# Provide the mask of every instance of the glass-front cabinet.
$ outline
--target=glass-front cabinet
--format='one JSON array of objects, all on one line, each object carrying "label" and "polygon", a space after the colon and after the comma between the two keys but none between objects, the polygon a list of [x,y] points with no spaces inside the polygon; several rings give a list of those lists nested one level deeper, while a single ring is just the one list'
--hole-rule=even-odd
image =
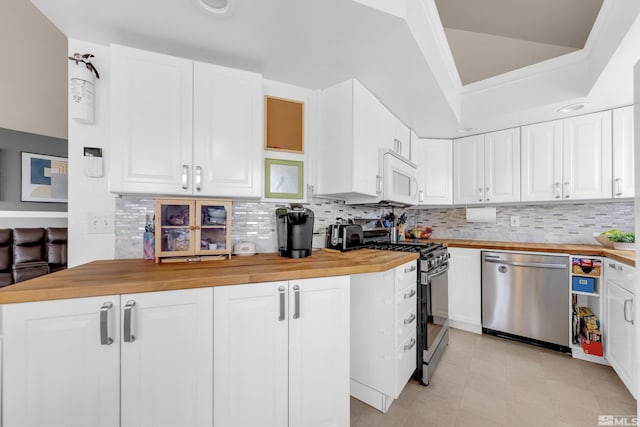
[{"label": "glass-front cabinet", "polygon": [[155,256],[157,262],[194,261],[231,257],[231,210],[232,204],[231,200],[208,199],[155,199],[155,205],[156,225],[155,223],[156,241]]}]

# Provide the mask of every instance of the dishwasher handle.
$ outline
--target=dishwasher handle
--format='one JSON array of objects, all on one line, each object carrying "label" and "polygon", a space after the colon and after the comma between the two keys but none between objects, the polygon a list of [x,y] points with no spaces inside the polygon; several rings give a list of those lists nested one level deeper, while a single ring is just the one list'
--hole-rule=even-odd
[{"label": "dishwasher handle", "polygon": [[543,268],[558,269],[563,269],[568,268],[566,264],[539,263],[534,263],[511,261],[505,261],[497,259],[490,259],[485,256],[484,262],[494,263],[514,266],[521,267]]}]

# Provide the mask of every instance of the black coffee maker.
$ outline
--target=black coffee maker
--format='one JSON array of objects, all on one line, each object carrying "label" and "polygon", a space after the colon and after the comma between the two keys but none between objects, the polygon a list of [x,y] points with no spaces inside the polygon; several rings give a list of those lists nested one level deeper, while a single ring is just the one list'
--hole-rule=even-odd
[{"label": "black coffee maker", "polygon": [[312,249],[314,214],[310,209],[305,208],[300,204],[291,204],[290,208],[285,207],[276,209],[276,220],[278,251],[280,256],[292,258],[302,258],[311,255]]}]

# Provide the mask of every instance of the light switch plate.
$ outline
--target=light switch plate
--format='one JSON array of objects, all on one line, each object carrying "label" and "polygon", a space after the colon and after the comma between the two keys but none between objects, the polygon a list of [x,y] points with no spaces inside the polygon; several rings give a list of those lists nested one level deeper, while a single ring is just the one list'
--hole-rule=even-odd
[{"label": "light switch plate", "polygon": [[88,234],[110,234],[114,233],[114,215],[110,213],[90,212],[88,215]]}]

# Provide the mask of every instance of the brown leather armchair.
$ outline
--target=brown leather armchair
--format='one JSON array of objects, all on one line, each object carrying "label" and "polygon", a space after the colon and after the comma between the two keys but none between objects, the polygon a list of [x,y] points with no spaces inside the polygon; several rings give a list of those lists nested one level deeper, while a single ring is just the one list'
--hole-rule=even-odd
[{"label": "brown leather armchair", "polygon": [[67,228],[55,228],[51,227],[46,229],[46,258],[48,262],[49,270],[52,273],[67,268],[67,241],[68,237]]},{"label": "brown leather armchair", "polygon": [[0,287],[4,287],[13,283],[12,264],[13,264],[12,249],[12,229],[0,229]]},{"label": "brown leather armchair", "polygon": [[48,264],[45,258],[45,228],[15,228],[13,231],[13,281],[16,283],[49,273],[49,269]]}]

